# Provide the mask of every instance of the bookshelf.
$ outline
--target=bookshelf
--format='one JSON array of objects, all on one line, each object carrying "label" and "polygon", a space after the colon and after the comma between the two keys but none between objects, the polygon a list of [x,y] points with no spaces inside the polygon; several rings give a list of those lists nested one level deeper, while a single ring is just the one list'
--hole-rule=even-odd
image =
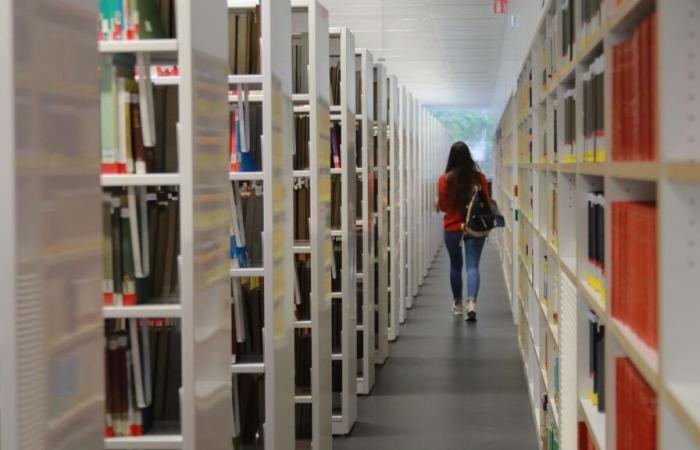
[{"label": "bookshelf", "polygon": [[375,280],[374,267],[376,256],[375,231],[373,214],[375,197],[375,174],[373,168],[375,155],[373,125],[375,116],[373,91],[374,77],[374,66],[372,53],[366,49],[355,49],[356,72],[359,76],[358,83],[359,88],[356,93],[359,109],[356,119],[359,130],[357,179],[361,187],[361,199],[358,204],[361,208],[357,224],[358,231],[361,241],[361,252],[362,270],[358,270],[358,322],[357,326],[358,336],[358,378],[357,393],[367,395],[372,391],[375,377],[375,339],[374,286]]},{"label": "bookshelf", "polygon": [[355,37],[347,28],[330,28],[330,43],[331,65],[340,64],[339,105],[332,105],[333,115],[333,122],[340,126],[340,169],[332,169],[332,176],[339,178],[340,186],[340,203],[337,207],[340,211],[340,226],[331,234],[340,241],[340,286],[335,287],[340,289],[333,292],[332,299],[335,308],[340,308],[340,317],[332,332],[340,338],[340,349],[333,350],[334,378],[333,389],[334,395],[332,431],[334,435],[348,435],[357,419],[357,293],[358,289],[357,276],[357,242],[356,221],[358,212],[356,206],[357,202],[356,129],[356,82]]},{"label": "bookshelf", "polygon": [[401,192],[400,188],[399,139],[399,88],[396,76],[391,75],[387,80],[388,92],[388,116],[387,127],[388,163],[387,170],[389,179],[388,184],[389,194],[388,192],[389,220],[388,231],[389,273],[387,290],[389,297],[388,341],[394,342],[400,334],[399,319],[400,301],[399,303],[400,289],[401,245],[400,216],[401,204],[399,200]]},{"label": "bookshelf", "polygon": [[398,116],[399,134],[398,132],[399,190],[398,204],[400,204],[399,219],[399,236],[398,240],[399,248],[399,270],[398,277],[399,281],[398,316],[399,324],[403,324],[406,319],[407,310],[409,305],[408,295],[409,291],[408,262],[409,258],[408,235],[409,212],[408,189],[408,174],[409,140],[408,103],[409,97],[405,86],[399,86]]},{"label": "bookshelf", "polygon": [[388,297],[389,257],[388,253],[389,233],[388,190],[387,184],[388,180],[387,163],[388,158],[387,133],[388,105],[388,83],[386,69],[382,64],[376,63],[373,68],[374,82],[374,101],[375,119],[372,125],[375,142],[375,155],[372,168],[375,172],[375,198],[373,202],[373,210],[377,248],[374,266],[376,287],[373,296],[376,312],[375,317],[376,325],[375,346],[376,350],[375,357],[375,364],[383,364],[388,356]]},{"label": "bookshelf", "polygon": [[[5,38],[0,45],[0,89],[3,100],[0,117],[4,137],[0,146],[2,169],[0,199],[5,213],[0,223],[3,248],[0,263],[4,298],[0,305],[0,426],[0,447],[4,449],[43,445],[49,441],[55,449],[98,448],[102,445],[103,411],[101,295],[101,225],[100,221],[101,201],[98,188],[99,104],[94,94],[99,85],[95,69],[98,63],[94,29],[96,6],[88,3],[72,6],[56,4],[49,17],[39,1],[16,3],[7,2],[0,7]],[[24,43],[31,39],[31,50],[54,56],[56,73],[48,80],[41,75],[46,61],[28,57],[16,48],[21,36]],[[50,381],[60,376],[65,383],[58,387]],[[49,26],[53,39],[43,38]],[[81,80],[75,80],[74,73],[81,73]],[[39,129],[26,124],[43,124]]]},{"label": "bookshelf", "polygon": [[[238,445],[263,445],[267,448],[295,448],[295,403],[299,397],[295,395],[295,330],[304,323],[294,320],[295,274],[294,253],[302,253],[313,248],[313,241],[298,250],[294,243],[293,157],[288,144],[294,142],[292,72],[291,54],[292,16],[290,5],[266,0],[249,2],[229,0],[229,84],[231,165],[229,175],[229,194],[232,198],[231,214],[233,225],[232,247],[240,248],[241,238],[245,238],[243,251],[247,258],[242,260],[232,252],[230,273],[233,298],[234,341],[238,348],[231,362],[234,397],[234,413],[233,434]],[[261,36],[258,42],[248,40],[246,27],[250,27],[251,15]],[[308,324],[314,329],[319,312],[310,301]],[[314,105],[314,95],[306,95],[307,104]],[[249,59],[240,60],[241,54],[260,62],[251,64]],[[279,252],[281,248],[294,249],[295,252]],[[314,153],[315,146],[309,145],[309,153]],[[312,164],[308,176],[315,172]],[[261,342],[251,338],[257,334]],[[321,364],[314,366],[320,372]],[[321,427],[313,427],[317,433]]]},{"label": "bookshelf", "polygon": [[[698,287],[697,251],[693,239],[697,235],[698,157],[694,121],[700,112],[694,94],[700,86],[695,75],[700,65],[692,56],[700,28],[700,8],[693,1],[603,0],[598,10],[583,8],[583,2],[545,2],[542,17],[514,93],[505,108],[494,141],[496,172],[494,191],[508,222],[499,233],[499,249],[521,347],[536,423],[545,436],[541,447],[550,448],[554,439],[562,449],[576,448],[578,430],[597,450],[620,448],[700,448],[700,415],[697,358],[690,357],[697,328],[691,319],[698,310],[691,297]],[[621,62],[633,67],[635,78],[630,79]],[[617,107],[633,102],[639,106],[625,111]],[[573,35],[561,28],[569,19]],[[650,252],[643,256],[627,253],[633,250]]]},{"label": "bookshelf", "polygon": [[417,259],[415,236],[416,205],[413,199],[415,199],[416,157],[416,144],[415,127],[417,122],[416,117],[417,104],[412,94],[408,92],[406,98],[406,135],[405,139],[406,167],[406,195],[404,199],[406,203],[406,247],[407,251],[406,258],[406,291],[405,306],[407,310],[413,307],[413,298],[416,293],[417,282],[415,279],[415,263]]},{"label": "bookshelf", "polygon": [[[162,9],[146,20],[157,20],[169,38],[122,39],[114,35],[104,36],[97,46],[101,56],[102,186],[104,191],[103,212],[107,207],[105,252],[114,253],[125,279],[103,285],[109,361],[113,357],[112,346],[130,339],[131,363],[127,362],[126,371],[133,374],[137,405],[129,413],[128,423],[120,422],[119,413],[111,408],[104,440],[104,448],[223,448],[230,442],[233,419],[229,362],[230,334],[227,256],[220,243],[227,241],[226,198],[228,179],[225,168],[226,78],[226,53],[210,36],[225,34],[226,5],[209,3],[195,6],[188,1],[178,0],[166,5],[173,8],[170,15]],[[147,390],[146,369],[179,381],[165,393],[163,418],[158,415],[159,390],[157,382],[152,405],[141,406],[139,390]],[[154,242],[149,252],[149,221],[163,216],[149,214],[156,201],[169,211],[164,223],[168,228],[164,254],[160,253],[160,242]],[[164,353],[160,338],[167,339],[167,370],[158,358],[153,366],[135,352],[146,352],[148,340],[160,339],[153,348]],[[112,171],[115,164],[109,160],[111,137],[108,126],[115,129],[121,157],[127,157],[125,170]],[[118,98],[118,113],[125,99],[140,110],[139,116],[127,114],[127,123],[111,113],[110,98]],[[164,153],[165,165],[151,170],[140,146]],[[177,65],[178,76],[156,81],[155,69],[165,63]],[[114,241],[116,231],[108,216],[116,213],[121,215],[122,241]],[[118,379],[110,361],[107,403]],[[141,427],[146,428],[145,411],[152,408],[155,426],[142,435]],[[109,20],[108,11],[101,11],[103,29]],[[199,423],[207,423],[213,430],[199,431]],[[144,387],[135,381],[143,369]],[[130,335],[111,334],[121,329],[130,331]],[[161,271],[164,275],[162,289],[157,285]],[[201,163],[220,159],[221,165]],[[108,86],[114,76],[116,92]],[[134,270],[136,290],[131,292],[134,282],[130,270]],[[168,109],[158,111],[162,100]]]}]

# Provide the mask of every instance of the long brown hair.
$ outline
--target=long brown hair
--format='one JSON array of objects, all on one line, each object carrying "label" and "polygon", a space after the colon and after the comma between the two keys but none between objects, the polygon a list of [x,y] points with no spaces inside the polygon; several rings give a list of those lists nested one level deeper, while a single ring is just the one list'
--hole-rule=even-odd
[{"label": "long brown hair", "polygon": [[474,186],[480,183],[480,171],[478,166],[473,159],[469,148],[466,143],[459,141],[453,144],[451,148],[445,172],[447,176],[447,192],[448,202],[447,209],[454,209],[464,207],[469,199],[470,194]]}]

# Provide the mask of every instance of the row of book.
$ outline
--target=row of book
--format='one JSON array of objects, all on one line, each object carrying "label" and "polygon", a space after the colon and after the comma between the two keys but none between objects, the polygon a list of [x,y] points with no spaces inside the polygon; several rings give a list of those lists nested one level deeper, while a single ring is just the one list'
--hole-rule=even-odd
[{"label": "row of book", "polygon": [[655,204],[638,202],[613,202],[612,207],[612,316],[628,326],[648,345],[653,348],[658,348],[658,259],[657,236],[657,208]]},{"label": "row of book", "polygon": [[562,60],[567,61],[573,60],[575,52],[576,37],[575,4],[574,0],[562,0],[561,11],[562,34],[561,35],[561,52]]},{"label": "row of book", "polygon": [[603,0],[581,0],[581,12],[582,16],[581,18],[580,37],[585,40],[601,28],[603,19],[602,8]]},{"label": "row of book", "polygon": [[263,358],[263,341],[264,309],[264,293],[261,279],[255,278],[248,279],[232,279],[231,286],[233,299],[231,312],[232,332],[232,361],[237,363],[260,362]]},{"label": "row of book", "polygon": [[99,0],[98,21],[98,40],[102,41],[119,40],[133,40],[148,39],[171,38],[175,37],[175,0]]},{"label": "row of book", "polygon": [[258,102],[251,102],[247,101],[248,90],[238,92],[238,100],[229,113],[230,127],[229,143],[230,167],[230,172],[248,172],[261,170],[262,164],[262,139],[263,115],[262,104]]},{"label": "row of book", "polygon": [[559,432],[558,428],[554,419],[552,408],[553,407],[548,395],[544,394],[542,398],[542,405],[540,422],[540,434],[541,448],[544,450],[559,450],[560,447]]},{"label": "row of book", "polygon": [[181,333],[179,323],[174,319],[113,319],[105,322],[105,374],[106,378],[105,425],[105,437],[126,436],[140,436],[154,429],[166,429],[172,432],[179,427],[180,417],[181,359]]},{"label": "row of book", "polygon": [[229,11],[228,19],[229,65],[229,70],[231,74],[261,74],[261,69],[260,46],[262,29],[261,24],[260,6],[258,5],[255,10],[243,11]]},{"label": "row of book", "polygon": [[340,105],[341,101],[341,75],[340,62],[338,62],[334,65],[331,65],[330,72],[330,81],[331,103],[333,105]]},{"label": "row of book", "polygon": [[588,261],[596,268],[602,273],[605,265],[605,245],[604,241],[605,231],[605,222],[604,218],[605,208],[604,192],[600,191],[593,191],[588,193],[587,206],[588,232]]},{"label": "row of book", "polygon": [[605,326],[597,315],[592,311],[590,311],[589,320],[589,372],[592,383],[592,388],[590,394],[590,399],[592,403],[597,409],[601,413],[605,412]]},{"label": "row of book", "polygon": [[263,243],[262,236],[264,220],[263,187],[261,181],[232,182],[232,189],[229,197],[231,214],[230,253],[232,267],[261,267],[263,263]]},{"label": "row of book", "polygon": [[604,74],[605,62],[604,56],[600,54],[589,67],[587,71],[583,73],[582,80],[583,98],[582,96],[583,112],[583,122],[584,154],[583,159],[587,162],[603,162],[605,159],[605,98],[604,94],[605,88]]},{"label": "row of book", "polygon": [[294,209],[294,241],[308,242],[310,238],[310,226],[311,202],[309,184],[309,178],[301,178],[294,181],[293,199]]},{"label": "row of book", "polygon": [[634,31],[631,38],[613,46],[612,53],[612,156],[615,161],[647,161],[656,160],[658,156],[658,61],[657,18],[655,12],[641,22]]},{"label": "row of book", "polygon": [[302,33],[298,34],[295,34],[292,39],[292,91],[294,94],[305,93],[309,93],[309,87],[308,80],[309,76],[308,72],[309,62],[309,40],[308,33]]},{"label": "row of book", "polygon": [[595,441],[587,426],[585,422],[582,421],[578,422],[577,439],[577,450],[598,450],[596,446]]},{"label": "row of book", "polygon": [[236,387],[234,395],[234,417],[235,423],[233,449],[264,449],[265,397],[265,376],[261,374],[241,374],[234,377],[234,387]]},{"label": "row of book", "polygon": [[657,402],[656,395],[652,388],[648,385],[629,359],[620,357],[616,359],[616,428],[615,433],[617,450],[657,450]]},{"label": "row of book", "polygon": [[564,144],[561,158],[563,163],[573,163],[577,162],[576,147],[576,98],[574,89],[570,89],[565,92],[563,101],[564,115]]},{"label": "row of book", "polygon": [[157,188],[129,187],[106,190],[103,194],[103,301],[105,305],[127,306],[139,304],[177,302],[179,287],[178,257],[179,253],[179,194],[176,188],[163,189]]},{"label": "row of book", "polygon": [[295,316],[297,320],[310,320],[310,308],[311,302],[310,298],[311,292],[311,260],[309,254],[299,254],[295,256]]},{"label": "row of book", "polygon": [[130,55],[119,54],[102,56],[99,71],[100,82],[101,146],[101,172],[105,174],[142,174],[156,172],[178,172],[177,152],[178,92],[176,86],[161,86],[148,88],[145,92],[139,90],[139,85],[135,77],[136,70],[135,59]]}]

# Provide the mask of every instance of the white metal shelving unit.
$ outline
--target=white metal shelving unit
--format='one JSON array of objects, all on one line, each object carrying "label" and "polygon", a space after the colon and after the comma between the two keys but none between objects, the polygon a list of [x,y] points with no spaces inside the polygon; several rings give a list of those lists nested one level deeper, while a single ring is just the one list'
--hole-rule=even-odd
[{"label": "white metal shelving unit", "polygon": [[[179,305],[140,305],[132,307],[104,306],[103,311],[104,318],[181,318],[182,375],[180,435],[151,435],[105,439],[105,448],[194,448],[201,446],[224,449],[230,442],[230,428],[232,423],[231,382],[228,365],[230,350],[230,322],[229,318],[227,262],[225,252],[213,260],[207,252],[227,239],[228,232],[226,223],[212,223],[205,227],[198,227],[197,223],[206,217],[212,202],[203,207],[197,202],[196,193],[202,190],[221,199],[218,203],[221,208],[226,208],[227,175],[224,164],[218,169],[199,162],[204,159],[226,159],[226,128],[217,126],[226,122],[225,79],[226,55],[222,47],[210,39],[212,35],[225,34],[225,5],[211,2],[194,5],[186,0],[177,0],[177,39],[99,42],[100,53],[128,53],[144,55],[145,66],[165,53],[176,57],[180,72],[178,83],[179,112],[178,159],[179,172],[175,174],[125,175],[105,175],[101,177],[102,187],[126,186],[140,188],[157,185],[179,185],[180,267],[180,288]],[[140,89],[152,89],[151,79],[142,77],[139,81]],[[212,430],[199,431],[200,422],[212,426]],[[205,276],[205,270],[209,275],[207,284],[196,282]],[[212,137],[217,138],[220,145],[207,144]],[[207,108],[194,99],[207,99]],[[212,272],[217,263],[222,270]],[[223,95],[219,98],[214,97],[217,90]],[[194,32],[200,27],[208,32]],[[208,336],[203,342],[199,335]],[[144,73],[151,72],[148,66]]]},{"label": "white metal shelving unit", "polygon": [[341,169],[331,169],[332,175],[341,177],[341,229],[333,230],[331,234],[341,238],[341,291],[332,293],[333,301],[341,301],[341,352],[332,354],[332,361],[340,361],[341,366],[342,388],[340,396],[340,412],[333,414],[332,432],[335,436],[349,434],[357,419],[357,288],[357,270],[356,199],[356,94],[356,84],[355,38],[347,28],[330,28],[330,52],[340,60],[341,83],[340,106],[332,108],[339,110],[339,118],[341,129],[341,143],[340,147]]},{"label": "white metal shelving unit", "polygon": [[398,203],[400,204],[398,229],[399,233],[398,242],[399,250],[398,259],[399,263],[398,278],[399,282],[398,291],[398,320],[401,325],[405,322],[407,310],[409,306],[409,291],[408,262],[409,258],[408,237],[408,231],[409,215],[408,202],[409,150],[410,146],[408,130],[409,126],[408,105],[409,97],[405,87],[400,85],[398,101],[398,171],[399,190]]},{"label": "white metal shelving unit", "polygon": [[373,68],[375,89],[375,119],[372,125],[373,132],[377,139],[373,169],[376,177],[376,189],[374,202],[374,209],[376,213],[376,235],[377,245],[375,262],[377,277],[375,281],[377,287],[376,291],[377,295],[372,295],[376,310],[376,315],[375,319],[379,324],[375,338],[375,364],[383,364],[388,356],[388,302],[389,236],[388,190],[387,186],[388,174],[387,170],[388,150],[387,142],[388,96],[388,83],[385,65],[377,63]]},{"label": "white metal shelving unit", "polygon": [[362,332],[362,363],[358,375],[358,393],[368,395],[371,391],[374,384],[375,374],[375,341],[374,326],[375,322],[374,305],[374,262],[376,258],[372,204],[375,198],[374,173],[372,166],[375,152],[373,140],[374,109],[373,90],[374,69],[373,56],[367,49],[357,49],[355,53],[361,79],[361,91],[355,94],[360,97],[361,110],[356,119],[360,123],[362,140],[361,147],[361,167],[357,167],[357,174],[362,186],[362,214],[358,221],[362,234],[362,273],[358,273],[358,287],[361,283],[362,295],[362,322],[357,324],[358,332]]},{"label": "white metal shelving unit", "polygon": [[[230,182],[251,181],[263,181],[263,242],[273,245],[263,245],[263,267],[231,268],[230,275],[234,284],[242,278],[263,278],[264,304],[263,361],[258,363],[234,362],[229,369],[234,377],[245,374],[264,374],[265,417],[264,432],[265,449],[295,449],[294,374],[294,323],[293,306],[294,276],[293,251],[279,253],[279,249],[293,249],[292,155],[288,145],[294,141],[292,85],[291,81],[292,65],[291,61],[292,13],[289,3],[269,0],[251,1],[228,0],[228,10],[245,10],[260,7],[262,26],[262,37],[260,42],[261,74],[229,75],[228,82],[235,90],[257,88],[248,99],[262,102],[262,131],[261,172],[231,172],[228,177]],[[236,96],[227,96],[229,102],[237,101]]]},{"label": "white metal shelving unit", "polygon": [[308,33],[309,73],[308,85],[309,91],[298,96],[301,114],[308,114],[310,119],[309,166],[308,170],[295,171],[295,177],[309,178],[310,204],[309,244],[297,248],[296,253],[309,253],[311,260],[311,290],[310,321],[298,324],[297,328],[311,328],[311,390],[309,395],[295,395],[295,404],[311,404],[312,411],[311,430],[312,437],[310,445],[317,449],[330,449],[332,432],[331,359],[331,287],[332,253],[330,231],[331,186],[330,159],[330,84],[328,75],[329,59],[328,11],[315,0],[293,2],[293,34]]},{"label": "white metal shelving unit", "polygon": [[388,283],[389,307],[388,340],[394,342],[400,334],[399,319],[400,303],[399,299],[400,293],[401,242],[400,213],[402,206],[400,202],[400,190],[399,137],[399,89],[396,76],[391,75],[388,79],[388,115],[387,128],[388,154],[389,200],[389,223],[388,230],[389,272]]},{"label": "white metal shelving unit", "polygon": [[[31,0],[22,2],[4,2],[0,7],[0,22],[4,35],[0,45],[0,128],[4,131],[0,149],[0,202],[4,213],[0,223],[0,235],[3,247],[0,253],[0,280],[4,296],[0,306],[0,449],[36,448],[45,449],[101,448],[104,427],[103,337],[101,314],[101,197],[99,193],[99,113],[97,68],[98,58],[94,32],[97,3],[86,2],[71,5],[61,2],[48,8],[44,2]],[[43,75],[47,59],[27,56],[29,42],[35,55],[51,55],[55,71],[48,79]],[[69,389],[57,389],[54,380],[60,379]],[[46,39],[46,30],[50,27],[52,39]]]},{"label": "white metal shelving unit", "polygon": [[[523,82],[505,108],[494,145],[496,168],[494,192],[508,221],[498,240],[515,321],[519,326],[524,361],[536,424],[541,419],[540,396],[546,393],[554,399],[552,383],[540,369],[544,359],[543,335],[557,342],[561,361],[561,393],[553,408],[563,450],[576,449],[576,422],[585,422],[597,449],[617,449],[616,357],[626,356],[656,395],[657,409],[656,449],[700,450],[700,367],[694,345],[700,336],[694,319],[700,311],[694,295],[700,289],[697,245],[700,190],[700,171],[695,120],[700,114],[697,101],[689,101],[700,88],[697,75],[700,64],[693,55],[700,32],[700,8],[696,1],[626,0],[619,3],[603,0],[601,27],[585,40],[579,38],[572,60],[555,64],[556,70],[544,87],[533,81],[533,106],[522,104]],[[658,22],[658,160],[653,162],[616,162],[610,156],[612,143],[609,137],[605,161],[584,162],[581,127],[582,77],[596,56],[602,55],[605,62],[605,129],[608,136],[612,134],[612,49],[655,9]],[[612,315],[609,299],[610,275],[619,262],[612,259],[612,201],[656,200],[658,219],[658,349],[651,348]],[[585,242],[587,238],[586,192],[597,189],[604,190],[606,203],[605,232],[606,275],[602,280],[602,295],[590,285]],[[576,161],[544,161],[539,158],[545,145],[552,149],[554,105],[558,98],[559,140],[563,129],[561,100],[565,91],[574,88],[577,106]],[[605,413],[600,413],[588,397],[591,383],[588,371],[588,311],[594,311],[605,328]],[[561,20],[561,3],[547,0],[544,5],[542,19],[524,67],[538,73],[542,69],[541,48],[547,20]],[[536,259],[544,254],[549,256],[548,272],[555,275],[560,320],[552,321],[538,285],[546,275]],[[533,164],[519,156],[518,125],[533,116]],[[554,235],[542,212],[548,208],[546,187],[556,182],[558,192],[559,234]],[[535,265],[519,250],[524,240],[534,247]],[[532,179],[534,203],[531,213],[525,199],[528,180]],[[580,11],[576,10],[576,26],[581,26]],[[548,130],[546,143],[541,136]]]}]

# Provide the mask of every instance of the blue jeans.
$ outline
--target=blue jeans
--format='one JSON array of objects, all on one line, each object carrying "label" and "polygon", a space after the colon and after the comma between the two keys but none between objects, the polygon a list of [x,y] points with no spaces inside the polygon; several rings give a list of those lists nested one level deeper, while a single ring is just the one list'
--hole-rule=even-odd
[{"label": "blue jeans", "polygon": [[[444,240],[450,259],[450,281],[454,300],[462,300],[462,272],[463,262],[466,261],[467,283],[467,297],[476,300],[478,295],[480,280],[479,267],[480,259],[486,238],[472,238],[461,240],[462,232],[444,232]],[[461,249],[463,247],[464,251],[464,260]]]}]

